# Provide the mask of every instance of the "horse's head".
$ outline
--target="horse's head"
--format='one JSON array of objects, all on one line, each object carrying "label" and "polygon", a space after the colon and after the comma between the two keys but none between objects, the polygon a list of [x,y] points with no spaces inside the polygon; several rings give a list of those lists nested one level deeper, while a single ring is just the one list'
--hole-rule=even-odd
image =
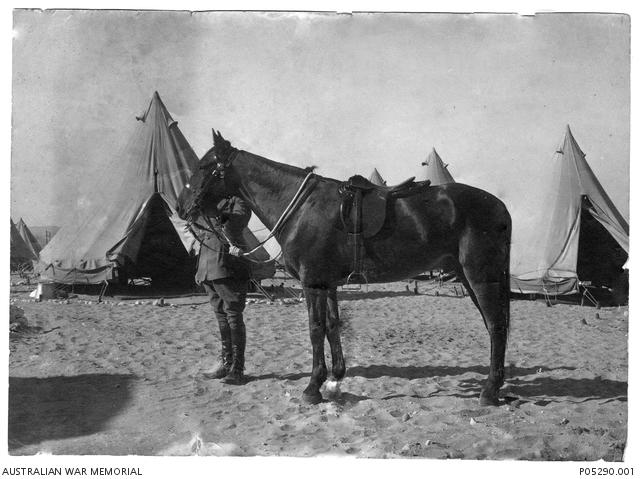
[{"label": "horse's head", "polygon": [[215,205],[223,198],[235,193],[237,189],[228,177],[227,170],[234,158],[237,151],[220,133],[213,130],[214,146],[203,156],[198,165],[198,169],[193,174],[179,196],[177,210],[180,217],[188,221],[193,221],[203,213],[207,216],[216,216]]}]

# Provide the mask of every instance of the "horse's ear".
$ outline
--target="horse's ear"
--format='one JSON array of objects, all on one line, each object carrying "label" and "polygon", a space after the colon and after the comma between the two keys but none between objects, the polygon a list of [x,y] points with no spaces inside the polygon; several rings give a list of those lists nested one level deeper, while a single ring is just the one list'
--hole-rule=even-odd
[{"label": "horse's ear", "polygon": [[214,146],[217,140],[216,130],[213,127],[212,130],[212,134],[213,140]]}]

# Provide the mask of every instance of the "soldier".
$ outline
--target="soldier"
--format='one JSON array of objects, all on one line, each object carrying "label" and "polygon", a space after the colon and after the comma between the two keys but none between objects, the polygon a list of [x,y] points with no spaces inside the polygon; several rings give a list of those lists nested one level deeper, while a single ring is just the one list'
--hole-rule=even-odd
[{"label": "soldier", "polygon": [[216,206],[216,211],[203,211],[206,216],[215,216],[214,231],[204,230],[195,280],[205,288],[218,323],[221,337],[221,353],[220,364],[213,369],[204,373],[204,377],[219,379],[228,384],[241,385],[246,382],[244,375],[244,358],[246,339],[246,331],[243,317],[250,274],[249,262],[239,255],[246,249],[242,233],[249,221],[252,212],[243,199],[235,196],[222,199]]}]

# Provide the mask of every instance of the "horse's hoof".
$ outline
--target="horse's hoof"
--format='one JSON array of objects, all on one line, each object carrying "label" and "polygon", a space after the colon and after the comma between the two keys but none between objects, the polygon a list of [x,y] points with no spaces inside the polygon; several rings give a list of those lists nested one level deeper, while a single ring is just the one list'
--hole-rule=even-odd
[{"label": "horse's hoof", "polygon": [[482,391],[479,400],[480,405],[483,406],[498,406],[500,403],[497,394],[493,394]]},{"label": "horse's hoof", "polygon": [[309,404],[313,405],[318,404],[322,402],[323,398],[320,392],[319,391],[310,393],[305,391],[302,396],[303,401]]}]

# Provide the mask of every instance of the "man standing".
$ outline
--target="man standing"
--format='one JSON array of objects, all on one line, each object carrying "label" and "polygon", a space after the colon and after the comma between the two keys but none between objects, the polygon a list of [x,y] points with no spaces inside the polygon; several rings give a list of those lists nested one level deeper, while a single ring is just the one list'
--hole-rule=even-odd
[{"label": "man standing", "polygon": [[204,230],[195,280],[197,284],[202,284],[207,293],[218,323],[222,342],[220,364],[212,370],[204,373],[204,377],[219,379],[228,384],[241,385],[245,383],[244,370],[244,358],[246,339],[246,331],[243,317],[250,274],[249,262],[240,255],[246,247],[242,234],[250,219],[251,210],[243,200],[235,195],[219,201],[214,211],[203,213],[215,217],[215,231]]}]

